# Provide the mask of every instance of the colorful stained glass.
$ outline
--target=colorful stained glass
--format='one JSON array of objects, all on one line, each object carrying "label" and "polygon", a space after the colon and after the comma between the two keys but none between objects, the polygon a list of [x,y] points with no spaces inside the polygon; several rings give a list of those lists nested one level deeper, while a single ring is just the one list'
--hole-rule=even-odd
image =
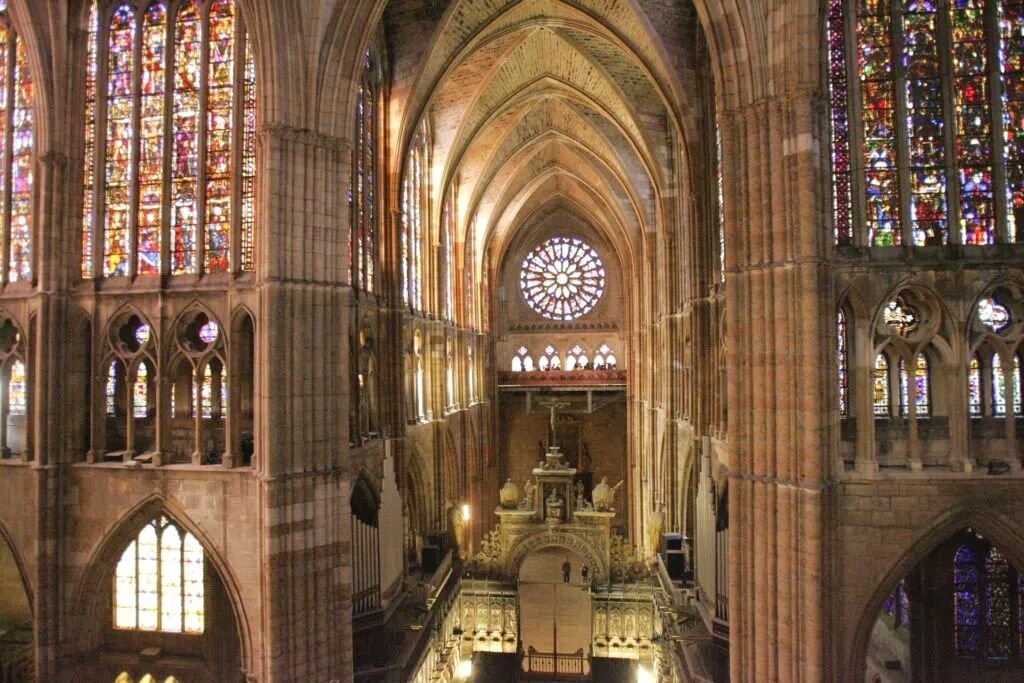
[{"label": "colorful stained glass", "polygon": [[139,364],[136,370],[136,378],[133,387],[133,417],[138,418],[144,418],[148,417],[149,405],[149,389],[148,370],[145,362]]},{"label": "colorful stained glass", "polygon": [[716,186],[717,216],[718,260],[719,279],[724,282],[725,276],[725,226],[724,203],[723,154],[722,150],[721,129],[717,124],[715,128],[716,141]]},{"label": "colorful stained glass", "polygon": [[232,215],[232,145],[235,80],[234,38],[235,26],[235,8],[233,0],[214,0],[211,6],[208,29],[209,45],[206,111],[206,139],[205,238],[205,257],[204,270],[209,273],[229,270],[230,242]]},{"label": "colorful stained glass", "polygon": [[1012,373],[1013,389],[1013,407],[1014,415],[1019,416],[1022,414],[1022,390],[1021,383],[1022,379],[1021,370],[1020,357],[1015,355],[1013,359],[1013,369]]},{"label": "colorful stained glass", "polygon": [[982,384],[980,363],[976,357],[972,357],[969,364],[968,375],[968,408],[971,416],[981,416],[983,413],[982,396]]},{"label": "colorful stained glass", "polygon": [[118,361],[114,361],[109,365],[105,386],[105,409],[108,416],[115,416],[116,408],[116,403],[117,381],[119,371],[118,367],[119,365]]},{"label": "colorful stained glass", "polygon": [[178,10],[175,25],[175,48],[172,141],[171,192],[171,273],[178,274],[196,272],[196,254],[198,223],[198,167],[199,111],[201,36],[200,12],[195,0],[188,0]]},{"label": "colorful stained glass", "polygon": [[911,214],[913,241],[917,245],[946,243],[948,228],[946,196],[945,146],[945,119],[943,110],[941,73],[937,33],[936,0],[909,0],[903,7],[903,32],[904,36],[902,60],[906,74],[905,87],[909,159]]},{"label": "colorful stained glass", "polygon": [[145,345],[150,340],[152,331],[150,326],[144,322],[136,328],[134,334],[136,340],[140,346]]},{"label": "colorful stained glass", "polygon": [[135,16],[131,6],[126,3],[116,7],[110,22],[108,37],[106,157],[105,173],[104,272],[105,276],[124,276],[129,274],[130,238],[129,234],[131,190],[132,147],[135,136],[134,115],[133,79],[135,59]]},{"label": "colorful stained glass", "polygon": [[[912,398],[916,406],[916,414],[920,416],[927,415],[930,410],[930,382],[928,362],[924,353],[916,355],[913,374],[913,385],[910,384],[910,377],[905,366],[905,362],[901,357],[898,367],[899,371],[900,411],[901,415],[906,415]],[[911,397],[911,385],[915,394]]]},{"label": "colorful stained glass", "polygon": [[977,308],[977,315],[982,324],[994,332],[1000,332],[1008,326],[1011,320],[1010,312],[1007,308],[991,297],[985,297],[979,300]]},{"label": "colorful stained glass", "polygon": [[992,180],[991,115],[989,101],[984,8],[986,0],[955,0],[949,6],[950,16],[956,137],[955,145],[960,191],[960,226],[962,243],[971,245],[994,244],[996,235]]},{"label": "colorful stained glass", "polygon": [[986,555],[985,638],[985,658],[991,660],[1009,659],[1013,654],[1013,631],[1010,589],[1010,567],[1005,557],[997,548],[991,547]]},{"label": "colorful stained glass", "polygon": [[[11,70],[10,42],[16,40],[13,32],[4,23],[0,23],[0,161],[6,158],[8,148],[9,111],[12,104],[10,100]],[[6,206],[8,193],[8,169],[5,163],[0,163],[0,207]],[[8,223],[5,212],[0,212],[0,226],[5,233]]]},{"label": "colorful stained glass", "polygon": [[137,219],[137,272],[143,275],[161,272],[161,236],[163,216],[164,136],[165,98],[166,24],[167,20],[165,4],[159,2],[148,6],[143,19],[141,55],[141,74],[139,150],[137,173],[138,214]]},{"label": "colorful stained glass", "polygon": [[352,203],[353,269],[352,280],[355,285],[366,292],[373,292],[376,251],[376,232],[377,133],[379,85],[376,67],[368,51],[364,61],[362,81],[357,102],[355,144],[353,155],[354,164],[350,199]]},{"label": "colorful stained glass", "polygon": [[523,262],[520,277],[520,288],[529,306],[537,313],[548,319],[569,321],[574,320],[593,310],[603,294],[606,281],[606,271],[596,250],[579,238],[556,237],[548,240],[534,249]]},{"label": "colorful stained glass", "polygon": [[992,392],[993,414],[997,416],[1005,415],[1006,411],[1006,378],[1003,370],[1002,359],[998,353],[994,353],[992,357],[991,371],[992,373]]},{"label": "colorful stained glass", "polygon": [[[845,0],[829,0],[828,25],[829,93],[830,106],[833,209],[833,226],[837,244],[848,244],[851,239],[851,184],[848,113],[849,99],[846,55]],[[718,154],[719,230],[721,238],[723,224],[721,195],[722,191],[720,130],[716,125],[716,147]],[[720,258],[720,263],[724,267],[724,258]]]},{"label": "colorful stained glass", "polygon": [[979,592],[979,576],[978,559],[974,551],[966,545],[958,547],[954,555],[953,567],[954,579],[954,648],[956,656],[978,656],[981,651],[981,604]]},{"label": "colorful stained glass", "polygon": [[873,398],[874,414],[877,416],[888,416],[890,413],[890,406],[891,402],[890,395],[889,363],[886,355],[882,354],[877,354],[873,367]]},{"label": "colorful stained glass", "polygon": [[204,598],[205,594],[204,556],[201,544],[191,533],[185,532],[166,518],[162,517],[146,525],[123,552],[117,566],[114,581],[114,627],[120,629],[169,632],[203,633],[205,626]]},{"label": "colorful stained glass", "polygon": [[848,413],[848,353],[847,326],[845,313],[841,308],[837,314],[836,328],[837,342],[837,382],[839,411],[841,417],[846,417]]},{"label": "colorful stained glass", "polygon": [[215,321],[209,320],[198,329],[198,336],[200,340],[207,344],[211,344],[215,342],[219,334],[219,326]]},{"label": "colorful stained glass", "polygon": [[200,397],[201,413],[202,418],[207,419],[212,418],[214,414],[213,405],[214,390],[213,389],[213,376],[211,366],[208,362],[203,371]]},{"label": "colorful stained glass", "polygon": [[10,367],[7,391],[8,411],[8,415],[20,416],[25,415],[27,410],[27,387],[25,365],[19,360],[15,360]]},{"label": "colorful stained glass", "polygon": [[454,219],[451,199],[449,198],[443,209],[441,231],[441,260],[440,267],[442,274],[443,317],[450,321],[454,319],[454,271],[455,267],[453,250],[454,232]]},{"label": "colorful stained glass", "polygon": [[1005,0],[1000,6],[999,18],[1000,30],[999,63],[1002,85],[1002,108],[1004,155],[1006,172],[1007,238],[1011,242],[1017,239],[1018,226],[1024,225],[1024,0]]},{"label": "colorful stained glass", "polygon": [[866,197],[865,218],[868,234],[868,243],[873,246],[888,246],[901,244],[897,151],[896,88],[889,4],[881,0],[860,0],[858,7],[857,35],[858,51],[858,71],[860,76],[862,105],[860,114],[863,131],[864,184]]},{"label": "colorful stained glass", "polygon": [[256,120],[256,65],[251,40],[245,40],[245,62],[243,88],[243,134],[241,172],[241,270],[250,272],[255,270],[255,257],[254,250],[255,228]]},{"label": "colorful stained glass", "polygon": [[31,279],[33,144],[33,85],[26,50],[22,41],[16,39],[13,102],[11,129],[11,201],[8,234],[8,282]]},{"label": "colorful stained glass", "polygon": [[95,223],[95,157],[96,131],[98,14],[96,0],[91,1],[89,19],[89,35],[86,48],[85,110],[84,115],[85,122],[83,174],[82,248],[81,274],[84,279],[94,277],[93,258]]},{"label": "colorful stained glass", "polygon": [[920,319],[916,308],[906,303],[900,296],[888,303],[882,313],[884,322],[896,335],[907,336],[917,329]]}]

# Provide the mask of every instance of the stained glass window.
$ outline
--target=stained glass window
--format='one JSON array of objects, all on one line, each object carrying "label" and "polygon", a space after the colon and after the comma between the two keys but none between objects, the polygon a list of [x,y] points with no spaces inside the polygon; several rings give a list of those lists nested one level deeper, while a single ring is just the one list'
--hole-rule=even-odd
[{"label": "stained glass window", "polygon": [[136,378],[133,387],[133,416],[136,418],[148,418],[149,396],[148,370],[145,362],[140,363],[136,371]]},{"label": "stained glass window", "polygon": [[606,271],[596,250],[581,239],[564,237],[554,237],[535,248],[524,260],[520,275],[520,288],[529,306],[545,318],[566,321],[574,320],[590,312],[597,304],[604,292]]},{"label": "stained glass window", "polygon": [[[833,225],[837,244],[857,243],[872,246],[944,244],[986,245],[1001,241],[1015,241],[1018,218],[1024,218],[1024,38],[1024,3],[1019,0],[954,0],[941,4],[935,0],[830,0],[827,25],[833,198]],[[1003,97],[996,98],[990,87],[1001,76]],[[1005,179],[993,173],[996,167],[1006,167]]]},{"label": "stained glass window", "polygon": [[[915,357],[913,376],[912,380],[905,367],[905,362],[901,357],[899,365],[900,413],[905,416],[908,411],[907,409],[913,399],[916,405],[916,414],[920,416],[927,415],[930,409],[929,372],[927,357],[922,353]],[[911,389],[915,393],[911,397]]]},{"label": "stained glass window", "polygon": [[24,45],[15,32],[4,7],[0,9],[0,236],[8,268],[0,269],[4,281],[11,282],[31,279],[32,219],[32,173],[34,136],[33,129],[33,83]]},{"label": "stained glass window", "polygon": [[837,314],[836,332],[837,336],[837,375],[838,398],[840,416],[844,417],[848,415],[848,348],[846,315],[841,308]]},{"label": "stained glass window", "polygon": [[441,289],[443,312],[443,316],[446,320],[454,321],[455,311],[455,273],[454,252],[454,219],[451,196],[443,206],[441,230],[440,269],[442,278]]},{"label": "stained glass window", "polygon": [[982,383],[980,363],[977,358],[972,356],[969,364],[968,373],[968,406],[970,415],[975,416],[981,416],[983,413],[982,396]]},{"label": "stained glass window", "polygon": [[191,533],[185,532],[166,518],[162,517],[146,525],[124,551],[117,565],[114,580],[114,627],[120,629],[185,633],[203,633],[205,626],[205,602],[204,557],[201,544]]},{"label": "stained glass window", "polygon": [[1005,415],[1006,409],[1006,379],[1003,369],[1001,357],[998,352],[993,354],[991,367],[992,375],[992,392],[993,414],[998,416]]},{"label": "stained glass window", "polygon": [[379,119],[380,77],[372,52],[368,51],[364,59],[363,74],[356,106],[356,127],[350,195],[352,218],[352,244],[350,256],[352,265],[352,281],[355,286],[367,292],[373,292],[377,249],[377,207],[378,151],[377,146]]},{"label": "stained glass window", "polygon": [[[140,7],[124,2],[113,9],[101,42],[97,8],[92,7],[85,79],[85,158],[83,178],[82,276],[93,277],[97,272],[93,258],[97,249],[101,258],[101,276],[155,275],[168,267],[171,275],[253,269],[255,145],[255,62],[233,0],[213,0],[205,11],[197,0],[171,4],[160,0]],[[98,74],[104,74],[106,107],[98,107]],[[240,263],[231,264],[231,244],[238,243]],[[236,69],[236,59],[245,61]]]},{"label": "stained glass window", "polygon": [[889,367],[888,358],[883,354],[878,354],[875,359],[873,370],[873,396],[874,414],[877,416],[888,416],[890,413],[890,388]]},{"label": "stained glass window", "polygon": [[119,361],[112,361],[108,369],[105,387],[105,408],[107,416],[113,416],[116,412],[116,399],[119,370]]},{"label": "stained glass window", "polygon": [[201,404],[201,414],[203,419],[209,419],[213,417],[213,399],[214,395],[213,384],[213,375],[211,366],[208,362],[205,366],[202,377],[200,398]]},{"label": "stained glass window", "polygon": [[909,614],[910,604],[904,580],[902,580],[883,602],[883,611],[893,619],[893,626],[900,627],[905,627],[909,626]]},{"label": "stained glass window", "polygon": [[908,335],[918,328],[919,320],[917,309],[903,301],[902,297],[898,297],[888,303],[883,311],[883,320],[888,327],[895,333],[902,336]]},{"label": "stained glass window", "polygon": [[25,365],[20,360],[16,360],[12,364],[10,368],[7,391],[8,407],[8,414],[16,416],[25,415],[27,410],[27,389]]},{"label": "stained glass window", "polygon": [[410,148],[402,191],[402,205],[401,209],[402,227],[400,234],[400,251],[403,280],[402,290],[404,303],[417,310],[423,310],[422,289],[422,275],[423,204],[425,197],[425,173],[426,135],[425,127],[417,134]]},{"label": "stained glass window", "polygon": [[1011,565],[1004,554],[979,534],[973,534],[971,538],[958,547],[953,557],[954,591],[953,613],[955,654],[959,656],[994,661],[1003,661],[1019,657],[1020,642],[1024,625],[1020,595],[1024,582],[1017,569]]},{"label": "stained glass window", "polygon": [[975,551],[966,545],[958,547],[954,555],[954,608],[955,630],[955,653],[959,656],[976,656],[980,654],[981,638],[981,602],[979,592],[979,574],[978,559]]},{"label": "stained glass window", "polygon": [[724,281],[725,277],[725,235],[724,196],[723,163],[721,133],[720,128],[717,124],[715,128],[716,158],[716,181],[718,257],[719,280]]},{"label": "stained glass window", "polygon": [[1001,332],[1011,322],[1010,314],[1007,308],[1003,306],[991,297],[986,297],[979,300],[977,311],[978,317],[982,324],[994,332]]},{"label": "stained glass window", "polygon": [[93,277],[94,244],[93,239],[95,228],[95,204],[94,200],[95,182],[96,109],[97,103],[97,65],[98,13],[96,0],[91,1],[89,19],[89,34],[86,47],[86,72],[85,95],[85,144],[83,166],[83,199],[81,272],[83,277],[89,278]]},{"label": "stained glass window", "polygon": [[1015,355],[1013,359],[1013,370],[1012,374],[1013,384],[1013,407],[1014,415],[1018,416],[1022,414],[1021,387],[1021,379],[1022,381],[1020,358]]}]

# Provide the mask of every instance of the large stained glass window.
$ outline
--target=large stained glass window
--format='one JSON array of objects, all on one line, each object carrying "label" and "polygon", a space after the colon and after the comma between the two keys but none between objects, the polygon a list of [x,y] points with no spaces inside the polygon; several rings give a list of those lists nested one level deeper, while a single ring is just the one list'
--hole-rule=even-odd
[{"label": "large stained glass window", "polygon": [[149,403],[149,373],[145,362],[139,364],[136,370],[136,378],[133,387],[133,417],[142,419],[148,417]]},{"label": "large stained glass window", "polygon": [[597,304],[604,292],[606,280],[606,271],[596,250],[580,238],[554,237],[535,248],[523,262],[520,277],[520,287],[529,307],[547,319],[570,321],[589,313]]},{"label": "large stained glass window", "polygon": [[454,216],[452,199],[450,195],[443,205],[440,232],[440,238],[441,242],[439,267],[441,276],[442,315],[445,320],[454,321],[455,315],[455,285],[456,269],[454,259]]},{"label": "large stained glass window", "polygon": [[253,270],[255,143],[255,68],[251,47],[234,0],[185,0],[181,2],[121,3],[101,1],[91,6],[85,75],[85,155],[83,181],[82,277],[209,273]]},{"label": "large stained glass window", "polygon": [[13,28],[4,3],[0,8],[0,236],[6,268],[0,268],[0,277],[5,282],[28,281],[32,276],[32,174],[34,141],[33,120],[33,82],[24,45]]},{"label": "large stained glass window", "polygon": [[[837,243],[872,246],[961,244],[978,245],[1017,241],[1017,219],[1024,219],[1024,30],[1024,2],[1020,0],[894,0],[830,0],[827,26],[833,194],[833,226]],[[993,84],[1002,80],[1002,97],[992,91]]]},{"label": "large stained glass window", "polygon": [[377,225],[378,139],[380,86],[379,68],[371,50],[364,57],[363,74],[356,106],[356,129],[354,139],[352,176],[349,197],[352,221],[351,226],[352,241],[350,254],[352,283],[356,288],[369,293],[374,292],[378,229]]},{"label": "large stained glass window", "polygon": [[1006,409],[1006,381],[1002,361],[999,353],[994,353],[992,357],[991,367],[992,377],[992,396],[993,414],[997,416],[1005,415]]},{"label": "large stained glass window", "polygon": [[426,189],[425,182],[426,131],[424,123],[423,128],[418,132],[410,148],[402,191],[400,246],[400,253],[403,278],[402,286],[403,302],[417,310],[423,310],[422,287],[423,272],[422,263],[424,205]]},{"label": "large stained glass window", "polygon": [[201,543],[190,533],[184,531],[165,517],[160,517],[146,525],[123,552],[116,568],[114,580],[114,627],[119,629],[181,633],[203,633],[205,625],[205,600],[204,555]]},{"label": "large stained glass window", "polygon": [[960,657],[999,661],[1015,659],[1020,656],[1021,620],[1020,592],[1022,581],[1020,574],[1001,551],[980,535],[972,533],[956,550],[953,556],[953,587],[954,653]]}]

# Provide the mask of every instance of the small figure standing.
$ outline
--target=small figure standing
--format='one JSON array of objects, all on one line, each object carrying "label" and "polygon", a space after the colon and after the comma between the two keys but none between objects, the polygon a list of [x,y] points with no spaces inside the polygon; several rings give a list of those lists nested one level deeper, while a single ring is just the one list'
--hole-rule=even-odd
[{"label": "small figure standing", "polygon": [[587,564],[583,564],[581,568],[581,575],[583,583],[586,584],[588,580],[589,568]]},{"label": "small figure standing", "polygon": [[561,566],[563,577],[563,583],[569,583],[570,579],[571,571],[571,564],[567,557]]}]

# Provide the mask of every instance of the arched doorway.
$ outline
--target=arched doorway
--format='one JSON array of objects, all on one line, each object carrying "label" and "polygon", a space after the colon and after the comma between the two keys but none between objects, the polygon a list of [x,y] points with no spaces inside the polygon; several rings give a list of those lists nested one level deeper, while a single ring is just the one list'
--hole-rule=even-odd
[{"label": "arched doorway", "polygon": [[34,675],[34,640],[33,613],[20,568],[12,550],[4,538],[0,543],[0,680],[31,680]]},{"label": "arched doorway", "polygon": [[900,580],[877,608],[870,631],[865,659],[865,680],[892,683],[926,680],[981,680],[998,683],[1023,680],[1024,667],[1024,574],[991,539],[968,527],[955,533],[931,551]]},{"label": "arched doorway", "polygon": [[[591,615],[592,611],[589,581],[584,581],[581,573],[586,561],[581,555],[561,547],[546,547],[535,551],[526,557],[520,566],[518,578],[518,592],[520,619],[520,644],[525,655],[523,668],[528,671],[574,673],[573,659],[580,662],[581,674],[589,670],[589,665],[583,664],[591,649],[592,635]],[[563,568],[566,562],[569,567],[568,581],[564,580]]]}]

